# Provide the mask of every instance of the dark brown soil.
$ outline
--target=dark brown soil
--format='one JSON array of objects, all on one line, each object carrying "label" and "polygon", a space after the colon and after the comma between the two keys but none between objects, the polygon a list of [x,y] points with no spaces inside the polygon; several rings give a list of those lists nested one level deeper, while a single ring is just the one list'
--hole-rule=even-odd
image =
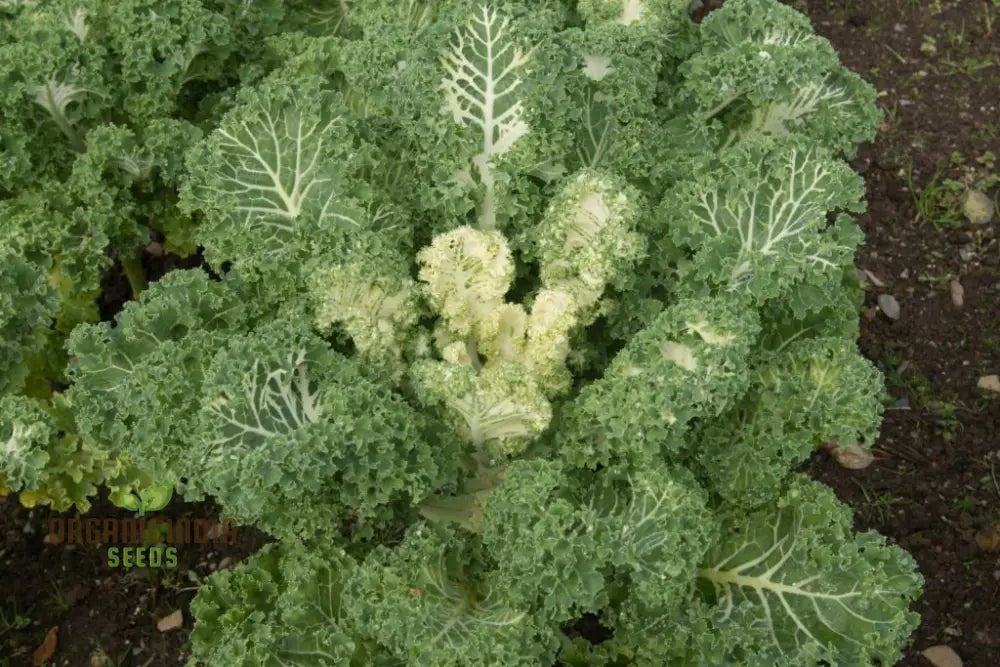
[{"label": "dark brown soil", "polygon": [[[206,268],[201,251],[186,257],[182,257],[162,251],[164,238],[159,232],[149,229],[151,244],[139,254],[139,260],[148,283],[156,282],[169,271],[199,267]],[[127,301],[133,298],[133,291],[123,269],[121,259],[112,251],[113,263],[102,277],[102,290],[98,303],[101,321],[112,321]]]},{"label": "dark brown soil", "polygon": [[[886,284],[869,290],[861,340],[861,350],[884,370],[890,395],[902,403],[887,412],[878,446],[881,457],[866,471],[845,471],[824,455],[816,455],[808,468],[855,509],[857,526],[881,531],[914,555],[926,580],[926,592],[915,608],[923,617],[904,665],[928,665],[919,652],[940,643],[955,649],[969,667],[1000,666],[1000,555],[978,548],[975,533],[1000,521],[1000,395],[977,388],[979,377],[1000,372],[1000,253],[996,217],[989,225],[975,226],[955,215],[958,206],[945,195],[933,196],[944,179],[960,180],[974,168],[973,181],[996,175],[1000,143],[1000,7],[978,0],[943,2],[940,13],[931,1],[879,0],[872,2],[808,2],[808,9],[817,31],[832,40],[844,63],[877,86],[887,118],[874,145],[863,148],[854,164],[867,180],[869,213],[858,219],[868,238],[856,261]],[[875,311],[878,294],[894,295],[902,309],[896,322]],[[951,293],[952,280],[964,288],[964,306],[956,306]]]},{"label": "dark brown soil", "polygon": [[[59,514],[46,508],[26,509],[10,499],[0,507],[0,641],[0,666],[16,667],[32,665],[34,653],[52,627],[58,626],[58,648],[50,665],[78,667],[148,667],[184,664],[190,619],[185,616],[200,578],[249,556],[270,540],[255,530],[236,529],[237,544],[209,542],[178,545],[176,568],[162,569],[111,567],[108,561],[108,545],[46,543],[50,518],[72,519],[82,516],[75,512]],[[187,519],[219,519],[218,509],[210,503],[186,503],[174,498],[164,511],[151,515],[164,520]],[[134,517],[134,513],[115,507],[101,497],[84,517],[118,519]],[[158,632],[157,621],[180,609],[185,615],[184,630]]]},{"label": "dark brown soil", "polygon": [[[963,219],[944,179],[983,185],[995,198],[1000,145],[1000,9],[995,0],[800,0],[792,3],[810,15],[818,32],[831,39],[846,64],[877,86],[886,118],[875,144],[863,147],[853,165],[867,179],[869,212],[859,219],[868,239],[856,262],[885,286],[870,285],[862,328],[861,350],[884,370],[892,399],[877,446],[879,456],[873,466],[861,471],[844,470],[825,454],[816,454],[805,467],[855,509],[858,529],[876,529],[914,554],[926,581],[926,593],[915,606],[923,619],[902,665],[928,665],[919,652],[938,643],[953,647],[969,667],[1000,667],[1000,556],[977,547],[976,532],[1000,520],[1000,394],[977,388],[980,376],[1000,373],[1000,244],[997,239],[998,220],[976,227]],[[0,652],[0,667],[27,666],[51,627],[60,626],[54,664],[78,667],[109,665],[156,667],[183,664],[190,620],[185,618],[184,629],[160,633],[155,622],[178,608],[186,612],[198,578],[215,569],[223,558],[238,560],[259,548],[264,538],[245,530],[237,546],[192,545],[180,548],[178,568],[155,575],[107,567],[105,549],[45,545],[48,510],[26,510],[10,499],[0,505]],[[127,283],[111,275],[102,309],[113,313],[130,294]],[[174,516],[217,517],[214,506],[173,502],[167,509]],[[880,294],[895,296],[902,310],[895,322],[876,309]],[[127,514],[102,501],[90,515],[120,517]],[[953,280],[964,288],[964,305],[956,306],[951,293]],[[91,662],[102,651],[111,660]]]}]

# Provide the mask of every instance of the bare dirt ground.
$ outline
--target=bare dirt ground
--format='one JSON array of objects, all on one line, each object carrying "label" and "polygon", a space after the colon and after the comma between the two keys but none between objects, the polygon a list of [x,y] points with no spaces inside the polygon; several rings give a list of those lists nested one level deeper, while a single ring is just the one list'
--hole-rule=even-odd
[{"label": "bare dirt ground", "polygon": [[[883,285],[870,284],[860,348],[884,370],[893,406],[886,414],[875,464],[863,471],[842,470],[826,456],[816,455],[809,469],[855,509],[857,527],[877,529],[913,553],[926,580],[926,592],[915,608],[923,617],[904,665],[927,665],[919,652],[933,645],[948,644],[972,667],[1000,666],[1000,556],[979,544],[1000,518],[1000,394],[977,386],[981,377],[1000,373],[1000,247],[997,240],[998,221],[975,226],[961,215],[961,198],[968,187],[984,191],[996,201],[1000,150],[1000,6],[991,1],[851,0],[838,2],[809,1],[804,5],[818,32],[831,40],[845,64],[877,86],[886,118],[876,142],[863,148],[853,166],[866,176],[870,212],[858,219],[868,238],[856,261]],[[886,293],[900,304],[900,319],[893,321],[877,310],[877,298]]]}]

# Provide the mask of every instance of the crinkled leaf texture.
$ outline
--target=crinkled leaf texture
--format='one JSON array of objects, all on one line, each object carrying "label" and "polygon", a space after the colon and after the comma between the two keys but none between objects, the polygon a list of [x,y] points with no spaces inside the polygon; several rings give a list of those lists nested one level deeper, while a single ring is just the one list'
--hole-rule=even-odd
[{"label": "crinkled leaf texture", "polygon": [[[694,418],[716,417],[745,390],[749,379],[744,361],[759,331],[760,324],[756,313],[740,296],[731,294],[712,298],[686,299],[663,311],[650,326],[633,337],[607,368],[602,378],[585,387],[575,399],[567,405],[555,436],[562,458],[586,468],[608,463],[617,458],[659,460],[686,448],[685,429]],[[609,409],[614,405],[629,405],[627,410]],[[656,400],[645,400],[646,396],[657,396]]]},{"label": "crinkled leaf texture", "polygon": [[192,648],[203,662],[221,667],[330,667],[353,664],[396,665],[365,653],[369,647],[355,642],[349,625],[343,625],[341,610],[343,586],[354,575],[356,567],[351,558],[337,548],[321,545],[307,545],[291,540],[278,544],[269,544],[245,563],[232,570],[215,573],[202,588],[191,608],[199,621],[191,635]]},{"label": "crinkled leaf texture", "polygon": [[721,537],[702,558],[697,577],[698,591],[679,611],[631,598],[613,610],[608,619],[616,634],[613,640],[597,648],[596,654],[619,664],[711,665],[728,664],[762,667],[773,665],[847,665],[894,664],[900,658],[899,647],[918,620],[906,603],[918,594],[923,583],[909,555],[874,533],[852,535],[850,511],[838,502],[829,489],[803,477],[794,477],[774,503],[748,515],[736,509],[722,514]]},{"label": "crinkled leaf texture", "polygon": [[732,516],[726,522],[723,539],[706,556],[698,577],[712,586],[720,624],[735,624],[748,629],[743,649],[756,660],[803,664],[808,661],[828,660],[831,664],[868,664],[875,659],[889,663],[898,657],[898,647],[915,617],[899,604],[916,594],[923,580],[913,573],[913,560],[897,547],[886,547],[884,538],[871,532],[852,536],[850,512],[837,501],[830,489],[798,476],[774,506],[746,517]]},{"label": "crinkled leaf texture", "polygon": [[[881,415],[881,377],[857,350],[859,290],[852,261],[863,236],[849,216],[863,210],[861,178],[844,162],[879,124],[874,89],[844,67],[804,16],[776,0],[731,0],[695,24],[689,0],[175,0],[7,2],[0,29],[0,302],[0,493],[15,489],[23,502],[80,507],[104,483],[115,501],[133,508],[152,485],[192,500],[212,496],[229,516],[279,540],[234,570],[214,574],[194,603],[193,660],[213,666],[515,665],[772,666],[861,665],[894,661],[917,619],[907,608],[921,587],[912,560],[876,536],[851,533],[849,512],[827,490],[792,473],[824,441],[873,444]],[[153,240],[167,252],[203,253],[207,269],[174,270],[148,285],[139,253]],[[105,271],[121,264],[133,297],[112,317],[98,300]],[[605,640],[587,646],[580,619],[605,626]]]},{"label": "crinkled leaf texture", "polygon": [[841,339],[823,337],[794,339],[778,350],[760,355],[758,365],[752,372],[752,384],[740,403],[720,419],[704,424],[698,435],[698,457],[711,487],[734,506],[753,507],[774,497],[789,468],[804,461],[821,443],[835,441],[872,445],[883,410],[881,399],[883,387],[881,376],[871,362],[858,355],[854,344]]},{"label": "crinkled leaf texture", "polygon": [[[707,505],[708,498],[691,475],[654,470],[638,470],[629,475],[608,471],[596,476],[561,470],[553,461],[518,461],[509,470],[503,485],[487,500],[482,541],[498,564],[497,572],[509,594],[540,610],[551,620],[562,622],[608,606],[615,580],[628,580],[637,598],[668,607],[679,606],[687,596],[689,585],[703,552],[716,540],[717,527]],[[524,540],[539,545],[533,550],[523,550]]]},{"label": "crinkled leaf texture", "polygon": [[20,502],[25,506],[47,505],[56,511],[66,511],[74,507],[85,513],[90,507],[90,500],[102,484],[108,487],[113,501],[122,490],[147,484],[151,481],[147,474],[133,465],[127,456],[117,454],[74,432],[72,407],[60,393],[48,400],[8,394],[0,398],[0,485],[7,491],[19,491]]},{"label": "crinkled leaf texture", "polygon": [[393,549],[378,548],[346,586],[345,608],[355,621],[395,655],[407,659],[407,664],[453,666],[468,664],[536,665],[549,663],[554,659],[558,645],[556,628],[510,594],[503,580],[490,571],[483,572],[487,557],[479,540],[446,527],[417,523],[412,526],[403,542]]},{"label": "crinkled leaf texture", "polygon": [[46,343],[46,331],[55,317],[56,301],[54,290],[46,283],[44,270],[11,252],[4,250],[0,255],[0,394],[19,391],[31,373],[32,357],[38,355]]},{"label": "crinkled leaf texture", "polygon": [[350,513],[364,519],[400,495],[414,502],[430,493],[441,480],[452,479],[460,450],[458,439],[441,424],[416,411],[388,387],[363,375],[356,362],[328,349],[322,340],[297,323],[275,322],[229,340],[210,363],[202,390],[200,423],[192,448],[208,489],[236,519],[253,523],[278,536],[332,531]]},{"label": "crinkled leaf texture", "polygon": [[839,215],[832,226],[827,221],[828,212],[843,210],[858,212],[863,190],[862,180],[844,163],[833,158],[829,153],[804,141],[777,141],[760,135],[718,155],[718,162],[710,162],[664,196],[660,206],[661,215],[669,222],[673,242],[695,250],[690,275],[682,278],[693,285],[708,283],[725,290],[749,292],[759,299],[774,298],[806,274],[832,271],[850,261],[861,238],[858,228],[847,215]]},{"label": "crinkled leaf texture", "polygon": [[109,443],[113,450],[129,456],[157,479],[173,480],[189,498],[211,492],[230,516],[282,536],[336,530],[349,513],[365,519],[400,496],[417,500],[451,477],[460,451],[457,436],[442,424],[416,411],[388,386],[362,372],[358,362],[336,352],[310,330],[305,318],[269,320],[256,328],[250,321],[253,311],[240,305],[246,286],[235,281],[215,282],[198,270],[170,273],[119,314],[114,329],[102,324],[77,328],[69,344],[76,361],[71,370],[75,381],[72,393],[81,432]]},{"label": "crinkled leaf texture", "polygon": [[0,477],[7,488],[17,490],[24,488],[32,491],[40,483],[45,465],[49,460],[47,446],[54,435],[52,421],[37,402],[25,397],[8,395],[0,399],[0,421],[4,430],[0,434]]},{"label": "crinkled leaf texture", "polygon": [[142,294],[140,300],[129,303],[117,317],[114,328],[107,323],[76,327],[67,345],[75,360],[69,371],[73,384],[70,394],[80,432],[115,451],[125,453],[157,479],[181,482],[182,478],[194,478],[193,452],[187,448],[193,434],[191,416],[199,412],[202,381],[211,357],[229,336],[244,329],[253,310],[240,304],[240,295],[227,284],[212,281],[202,270],[173,271]]}]

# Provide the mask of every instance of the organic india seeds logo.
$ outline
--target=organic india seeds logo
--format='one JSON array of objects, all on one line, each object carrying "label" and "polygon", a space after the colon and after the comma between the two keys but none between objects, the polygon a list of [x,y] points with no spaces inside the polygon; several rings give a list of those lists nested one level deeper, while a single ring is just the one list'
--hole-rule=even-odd
[{"label": "organic india seeds logo", "polygon": [[107,547],[107,562],[110,567],[172,568],[177,566],[177,546],[188,544],[236,544],[236,523],[230,520],[146,517],[147,513],[159,511],[168,505],[173,495],[173,485],[169,483],[157,483],[139,492],[129,491],[118,495],[114,500],[115,504],[139,514],[134,518],[52,518],[49,523],[48,544],[83,544]]}]

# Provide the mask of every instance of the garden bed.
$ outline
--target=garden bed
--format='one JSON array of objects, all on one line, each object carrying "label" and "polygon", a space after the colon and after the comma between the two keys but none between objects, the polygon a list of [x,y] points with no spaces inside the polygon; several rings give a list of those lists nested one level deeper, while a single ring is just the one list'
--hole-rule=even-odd
[{"label": "garden bed", "polygon": [[[844,63],[876,85],[886,118],[875,144],[863,147],[853,165],[866,176],[869,212],[858,219],[867,236],[856,265],[873,273],[885,286],[869,285],[860,349],[885,372],[889,393],[898,403],[886,413],[874,465],[862,471],[842,470],[825,456],[815,456],[808,469],[855,509],[857,527],[875,529],[891,538],[914,555],[926,580],[924,595],[915,606],[922,618],[904,665],[926,664],[917,654],[931,645],[946,644],[955,649],[968,666],[1000,665],[1000,557],[979,547],[975,535],[1000,521],[1000,395],[977,387],[980,377],[1000,372],[1000,247],[996,238],[997,220],[978,227],[961,218],[947,181],[995,180],[1000,144],[1000,8],[976,1],[951,2],[938,13],[930,2],[809,2],[809,13],[818,32],[831,39]],[[894,295],[902,309],[896,322],[876,311],[879,294]],[[961,286],[961,299],[953,297],[953,282]]]},{"label": "garden bed", "polygon": [[[892,404],[885,417],[873,465],[863,470],[844,470],[826,454],[816,454],[806,468],[854,508],[857,527],[882,532],[915,556],[926,582],[925,594],[914,607],[923,617],[903,665],[925,664],[919,653],[932,645],[950,645],[971,667],[1000,665],[1000,556],[977,545],[976,534],[1000,521],[1000,394],[977,386],[981,377],[1000,373],[1000,245],[996,233],[998,221],[976,226],[962,217],[958,200],[964,186],[980,187],[996,198],[1000,150],[1000,7],[983,0],[938,3],[908,0],[797,2],[810,16],[818,32],[832,40],[844,63],[878,87],[885,119],[876,142],[863,147],[853,165],[867,180],[869,211],[858,219],[868,238],[857,259],[858,268],[869,272],[860,348],[885,373]],[[46,509],[27,510],[10,498],[0,508],[0,666],[30,665],[47,636],[58,638],[52,664],[76,666],[183,665],[190,620],[185,612],[201,578],[258,550],[266,538],[245,530],[235,545],[200,544],[181,547],[177,567],[165,572],[108,568],[105,550],[44,544],[50,514]],[[109,274],[101,314],[108,320],[128,295],[127,282]],[[216,516],[213,505],[173,502],[166,511],[170,517],[209,518]],[[92,516],[121,518],[131,515],[102,499],[93,509]],[[899,319],[890,319],[877,303],[882,295],[892,296],[899,305]],[[165,630],[156,624],[180,609],[181,626]]]}]

